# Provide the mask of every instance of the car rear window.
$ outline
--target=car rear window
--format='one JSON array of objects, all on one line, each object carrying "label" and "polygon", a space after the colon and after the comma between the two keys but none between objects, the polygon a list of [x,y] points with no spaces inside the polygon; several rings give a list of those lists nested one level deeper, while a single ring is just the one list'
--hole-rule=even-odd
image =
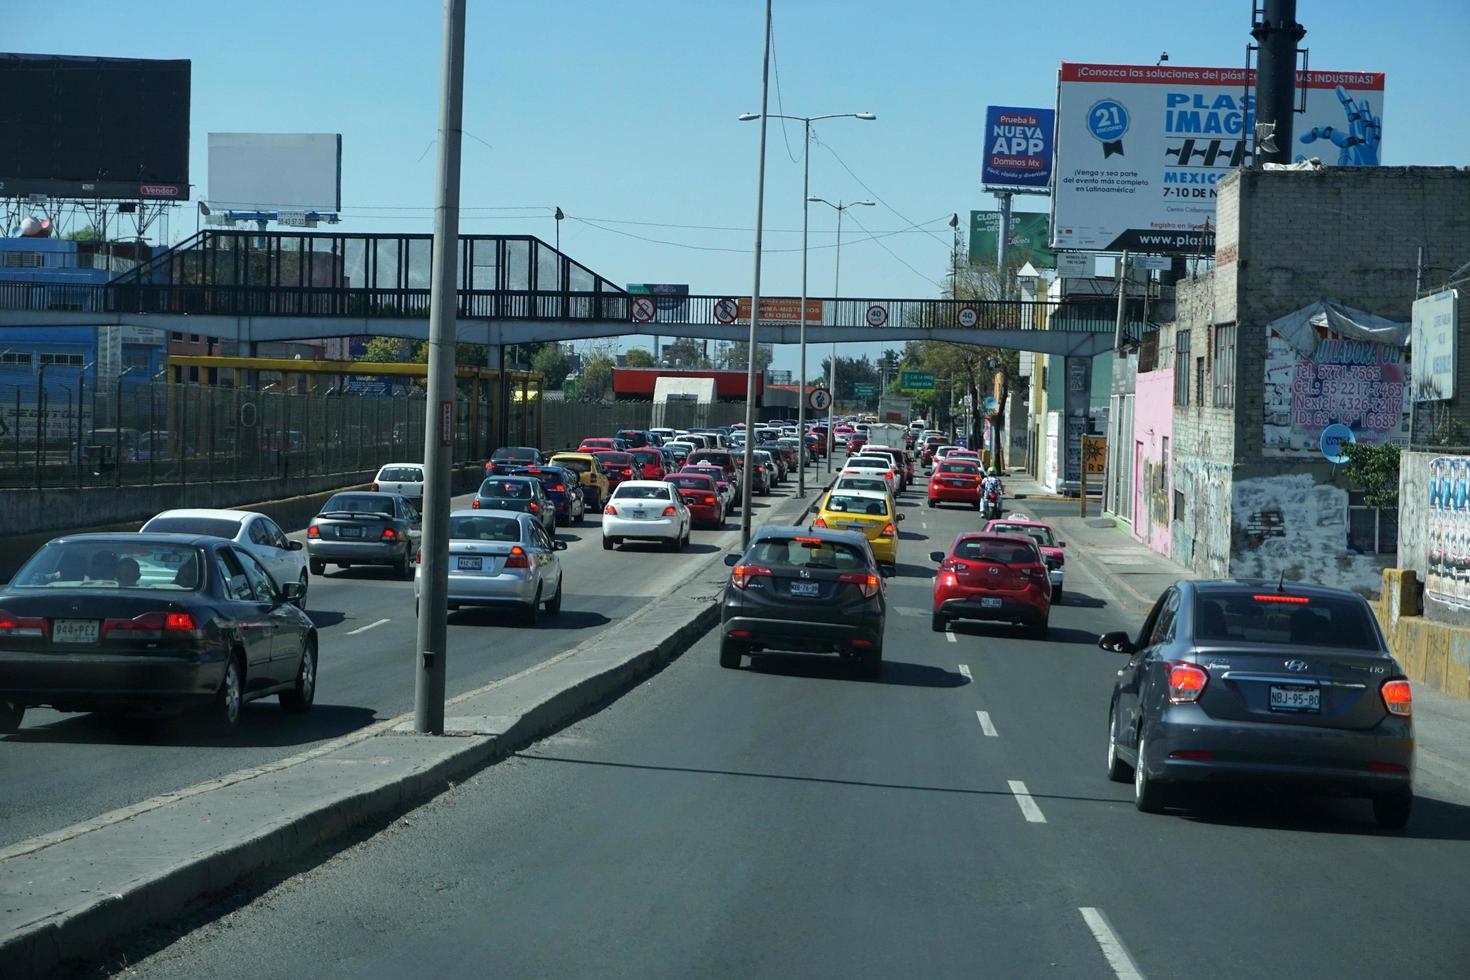
[{"label": "car rear window", "polygon": [[1359,597],[1311,597],[1276,591],[1270,586],[1257,590],[1223,591],[1215,590],[1197,595],[1194,612],[1195,639],[1239,643],[1302,645],[1373,651],[1381,650],[1368,605]]},{"label": "car rear window", "polygon": [[141,541],[135,544],[116,540],[83,540],[48,543],[31,558],[10,583],[12,588],[34,589],[55,588],[112,590],[133,589],[168,591],[197,591],[203,583],[201,550],[189,545]]},{"label": "car rear window", "polygon": [[835,492],[829,497],[824,509],[834,512],[856,514],[870,516],[888,516],[888,508],[886,499],[872,497],[843,494]]},{"label": "car rear window", "polygon": [[594,455],[600,461],[606,464],[625,466],[631,466],[634,461],[632,456],[628,453],[619,451],[600,451]]},{"label": "car rear window", "polygon": [[490,516],[451,516],[449,523],[449,538],[455,540],[470,540],[508,542],[521,542],[521,533],[519,521],[509,518]]},{"label": "car rear window", "polygon": [[691,462],[709,462],[722,467],[734,465],[734,457],[728,452],[709,450],[703,450],[692,453],[689,458]]},{"label": "car rear window", "polygon": [[506,460],[533,461],[539,459],[539,453],[535,448],[521,447],[507,447],[495,450],[491,458],[496,461]]},{"label": "car rear window", "polygon": [[979,475],[979,468],[978,464],[968,464],[962,461],[942,462],[937,469],[937,472],[958,474]]},{"label": "car rear window", "polygon": [[339,494],[333,496],[322,509],[323,514],[347,512],[392,515],[394,511],[392,498],[385,495],[353,494]]},{"label": "car rear window", "polygon": [[844,478],[839,480],[835,488],[837,490],[854,490],[886,492],[887,488],[886,482],[880,478]]},{"label": "car rear window", "polygon": [[579,475],[590,471],[592,464],[585,460],[575,458],[563,457],[556,457],[552,460],[554,464]]},{"label": "car rear window", "polygon": [[1009,564],[1025,564],[1039,562],[1039,553],[1034,545],[1027,545],[989,539],[966,539],[957,543],[954,550],[954,555],[957,559]]},{"label": "car rear window", "polygon": [[648,449],[641,449],[633,451],[630,455],[641,465],[652,464],[658,464],[662,462],[662,454],[656,450]]},{"label": "car rear window", "polygon": [[1054,537],[1050,528],[1037,525],[1003,524],[995,524],[988,529],[994,533],[1029,537],[1034,540],[1040,545],[1050,547],[1055,545]]},{"label": "car rear window", "polygon": [[764,538],[754,544],[746,557],[746,561],[771,567],[790,567],[819,569],[860,570],[867,567],[866,557],[860,549],[845,543],[825,541],[817,538]]},{"label": "car rear window", "polygon": [[422,469],[417,467],[386,467],[378,475],[379,481],[392,482],[422,482],[424,478]]},{"label": "car rear window", "polygon": [[478,494],[483,497],[489,497],[513,499],[530,499],[533,495],[530,483],[520,480],[486,480],[482,484]]},{"label": "car rear window", "polygon": [[671,492],[667,485],[647,486],[629,485],[625,483],[620,485],[614,493],[614,499],[624,499],[670,500]]},{"label": "car rear window", "polygon": [[153,518],[140,529],[145,532],[199,534],[232,539],[239,533],[240,522],[220,518],[174,516]]},{"label": "car rear window", "polygon": [[710,477],[692,476],[682,476],[676,475],[669,478],[668,482],[682,489],[701,490],[711,491],[715,489],[715,483]]}]

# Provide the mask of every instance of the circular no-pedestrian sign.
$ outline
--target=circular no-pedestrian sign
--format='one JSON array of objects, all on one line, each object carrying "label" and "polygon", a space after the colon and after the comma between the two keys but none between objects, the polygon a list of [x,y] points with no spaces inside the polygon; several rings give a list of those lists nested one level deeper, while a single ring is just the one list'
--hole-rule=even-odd
[{"label": "circular no-pedestrian sign", "polygon": [[971,328],[975,326],[978,321],[978,310],[971,306],[964,306],[958,312],[958,321],[960,325],[965,328]]},{"label": "circular no-pedestrian sign", "polygon": [[875,304],[868,307],[865,314],[868,325],[874,327],[880,327],[886,324],[888,317],[888,313],[885,307]]},{"label": "circular no-pedestrian sign", "polygon": [[738,302],[733,298],[726,297],[717,301],[713,311],[715,319],[722,324],[729,324],[734,323],[738,315]]},{"label": "circular no-pedestrian sign", "polygon": [[653,298],[646,296],[638,296],[633,299],[632,306],[632,317],[634,321],[646,323],[654,319],[656,308]]},{"label": "circular no-pedestrian sign", "polygon": [[831,394],[828,389],[819,387],[811,390],[808,394],[808,406],[814,410],[823,411],[830,407],[832,400]]}]

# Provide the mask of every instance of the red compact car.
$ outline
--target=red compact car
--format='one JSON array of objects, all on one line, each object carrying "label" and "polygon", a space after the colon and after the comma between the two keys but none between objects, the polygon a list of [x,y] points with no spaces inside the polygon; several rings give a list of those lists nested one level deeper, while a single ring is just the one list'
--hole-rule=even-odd
[{"label": "red compact car", "polygon": [[632,455],[626,452],[598,450],[591,453],[603,468],[609,480],[609,494],[623,482],[637,478],[637,464]]},{"label": "red compact car", "polygon": [[667,477],[667,482],[676,487],[690,512],[691,522],[710,527],[719,528],[723,526],[725,513],[723,501],[715,476],[681,471]]},{"label": "red compact car", "polygon": [[1024,514],[1013,512],[1008,517],[991,520],[984,529],[987,533],[1030,537],[1035,541],[1047,567],[1052,587],[1052,604],[1062,604],[1065,575],[1065,541],[1058,540],[1051,525],[1030,518]]},{"label": "red compact car", "polygon": [[1028,625],[1038,638],[1047,634],[1052,591],[1047,569],[1036,544],[1030,537],[968,532],[957,536],[948,553],[934,551],[930,557],[939,564],[939,572],[935,579],[932,619],[932,628],[943,633],[952,619],[996,620]]},{"label": "red compact car", "polygon": [[627,447],[620,438],[584,438],[579,444],[576,451],[582,453],[594,453],[600,451],[622,451]]},{"label": "red compact car", "polygon": [[857,454],[867,444],[868,438],[865,434],[855,431],[847,434],[846,448],[849,455]]},{"label": "red compact car", "polygon": [[968,504],[978,511],[981,506],[981,488],[983,477],[978,461],[966,459],[956,459],[952,456],[937,463],[930,477],[927,494],[927,505],[932,508],[941,502]]},{"label": "red compact car", "polygon": [[648,448],[633,449],[629,453],[635,461],[641,473],[641,479],[652,480],[664,480],[666,472],[662,455],[658,449]]}]

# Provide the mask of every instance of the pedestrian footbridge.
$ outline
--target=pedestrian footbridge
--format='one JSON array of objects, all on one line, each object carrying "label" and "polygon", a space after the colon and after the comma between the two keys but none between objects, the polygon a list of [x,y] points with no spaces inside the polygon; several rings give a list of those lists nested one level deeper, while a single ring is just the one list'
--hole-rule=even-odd
[{"label": "pedestrian footbridge", "polygon": [[[388,336],[422,340],[428,337],[432,251],[431,235],[266,232],[210,229],[196,235],[102,286],[0,282],[0,328],[45,325],[109,325],[144,326],[238,342],[244,352],[255,342],[354,336]],[[457,339],[490,346],[642,334],[720,340],[747,340],[750,310],[748,298],[739,294],[672,297],[632,295],[532,235],[464,235],[458,243]],[[1114,347],[1116,304],[1106,296],[1056,302],[812,297],[805,311],[808,343],[936,340],[1074,356],[1092,356]],[[798,343],[800,301],[763,300],[757,338],[764,343]],[[1141,307],[1126,310],[1125,335],[1138,338],[1144,331]]]}]

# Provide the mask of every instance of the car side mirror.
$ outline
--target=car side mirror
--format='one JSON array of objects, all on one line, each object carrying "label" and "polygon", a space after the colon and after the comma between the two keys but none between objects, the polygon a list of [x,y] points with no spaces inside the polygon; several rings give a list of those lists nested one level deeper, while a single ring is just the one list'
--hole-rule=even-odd
[{"label": "car side mirror", "polygon": [[944,561],[946,556],[944,551],[932,551],[929,556],[931,560],[937,563]]},{"label": "car side mirror", "polygon": [[1098,645],[1101,649],[1111,652],[1127,654],[1131,654],[1135,652],[1134,644],[1127,633],[1123,631],[1113,631],[1104,634],[1099,638]]},{"label": "car side mirror", "polygon": [[726,554],[724,557],[724,564],[729,567],[735,567],[739,562],[741,556],[734,554]]},{"label": "car side mirror", "polygon": [[1058,541],[1058,547],[1062,549],[1066,548],[1066,541]]},{"label": "car side mirror", "polygon": [[304,547],[304,542],[297,540],[289,540],[287,544],[287,549],[293,551],[301,551]]},{"label": "car side mirror", "polygon": [[903,514],[899,514],[895,516],[897,522],[903,522],[907,517]]},{"label": "car side mirror", "polygon": [[297,600],[301,597],[302,593],[301,583],[299,581],[283,583],[279,588],[279,594],[285,601],[292,602]]},{"label": "car side mirror", "polygon": [[552,548],[556,551],[564,551],[568,549],[568,544],[565,540],[557,539],[552,541]]}]

